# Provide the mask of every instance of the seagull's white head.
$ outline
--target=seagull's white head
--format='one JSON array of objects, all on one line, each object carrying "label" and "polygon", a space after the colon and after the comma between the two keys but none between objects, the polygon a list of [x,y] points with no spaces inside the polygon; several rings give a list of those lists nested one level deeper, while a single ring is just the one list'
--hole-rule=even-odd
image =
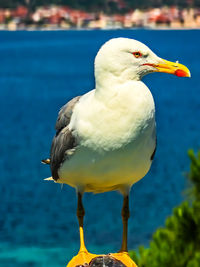
[{"label": "seagull's white head", "polygon": [[101,84],[101,81],[112,78],[122,82],[122,83],[128,80],[139,80],[145,75],[149,73],[156,72],[164,72],[174,74],[180,77],[190,77],[190,73],[187,67],[181,64],[167,61],[159,57],[148,48],[147,46],[140,42],[132,39],[124,38],[114,38],[105,43],[101,48],[98,53],[95,60],[95,74],[97,86]]}]

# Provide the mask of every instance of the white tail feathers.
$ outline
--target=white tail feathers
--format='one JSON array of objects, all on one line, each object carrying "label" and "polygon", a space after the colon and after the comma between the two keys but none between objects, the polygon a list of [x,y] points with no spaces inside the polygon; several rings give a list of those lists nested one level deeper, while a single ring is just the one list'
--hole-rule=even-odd
[{"label": "white tail feathers", "polygon": [[53,181],[55,180],[51,177],[47,177],[49,178],[47,178],[43,179],[49,181]]},{"label": "white tail feathers", "polygon": [[55,180],[51,177],[46,178],[43,180],[47,181],[55,181],[53,182],[58,183],[62,184],[63,183],[59,180],[61,179]]}]

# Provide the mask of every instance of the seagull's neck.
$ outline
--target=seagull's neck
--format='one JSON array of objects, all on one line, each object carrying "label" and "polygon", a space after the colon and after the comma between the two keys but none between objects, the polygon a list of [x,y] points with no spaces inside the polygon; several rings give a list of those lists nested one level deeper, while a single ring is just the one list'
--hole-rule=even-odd
[{"label": "seagull's neck", "polygon": [[122,89],[124,85],[131,82],[134,83],[141,83],[140,76],[135,74],[134,74],[133,70],[129,69],[126,69],[120,73],[119,72],[115,73],[108,70],[108,71],[96,68],[95,70],[96,90],[96,94],[99,96],[103,96],[103,98],[109,98],[117,94],[118,90],[119,90],[121,86]]}]

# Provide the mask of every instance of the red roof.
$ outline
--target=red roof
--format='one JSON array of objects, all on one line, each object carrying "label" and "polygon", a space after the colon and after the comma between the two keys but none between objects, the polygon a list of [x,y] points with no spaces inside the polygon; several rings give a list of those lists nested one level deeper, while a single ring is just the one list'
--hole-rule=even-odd
[{"label": "red roof", "polygon": [[18,6],[15,10],[12,11],[12,16],[17,17],[26,17],[26,16],[28,13],[28,9],[26,7],[22,6]]}]

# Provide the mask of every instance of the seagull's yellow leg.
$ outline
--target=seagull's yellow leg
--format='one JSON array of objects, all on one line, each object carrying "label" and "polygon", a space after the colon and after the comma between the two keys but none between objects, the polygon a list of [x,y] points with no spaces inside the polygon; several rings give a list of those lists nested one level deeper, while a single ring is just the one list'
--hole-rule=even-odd
[{"label": "seagull's yellow leg", "polygon": [[120,260],[126,267],[137,267],[135,263],[133,262],[128,253],[127,241],[128,231],[128,220],[130,216],[129,209],[129,196],[126,194],[124,197],[122,211],[123,230],[122,245],[120,251],[117,253],[113,253],[109,255],[113,256],[116,259]]},{"label": "seagull's yellow leg", "polygon": [[82,201],[82,195],[79,191],[78,194],[78,199],[77,212],[77,216],[79,224],[80,243],[80,248],[79,253],[84,252],[88,252],[85,245],[84,239],[83,222],[84,217],[85,213],[85,212]]},{"label": "seagull's yellow leg", "polygon": [[121,252],[128,252],[127,242],[128,230],[128,220],[130,216],[129,207],[129,196],[127,195],[124,196],[122,211],[123,230],[122,245],[120,251]]},{"label": "seagull's yellow leg", "polygon": [[80,242],[80,248],[78,254],[68,263],[67,267],[73,267],[82,266],[86,264],[87,264],[91,263],[89,262],[97,255],[89,253],[86,248],[84,240],[83,221],[85,213],[82,201],[82,195],[79,191],[78,193],[78,197],[77,214],[79,224]]}]

